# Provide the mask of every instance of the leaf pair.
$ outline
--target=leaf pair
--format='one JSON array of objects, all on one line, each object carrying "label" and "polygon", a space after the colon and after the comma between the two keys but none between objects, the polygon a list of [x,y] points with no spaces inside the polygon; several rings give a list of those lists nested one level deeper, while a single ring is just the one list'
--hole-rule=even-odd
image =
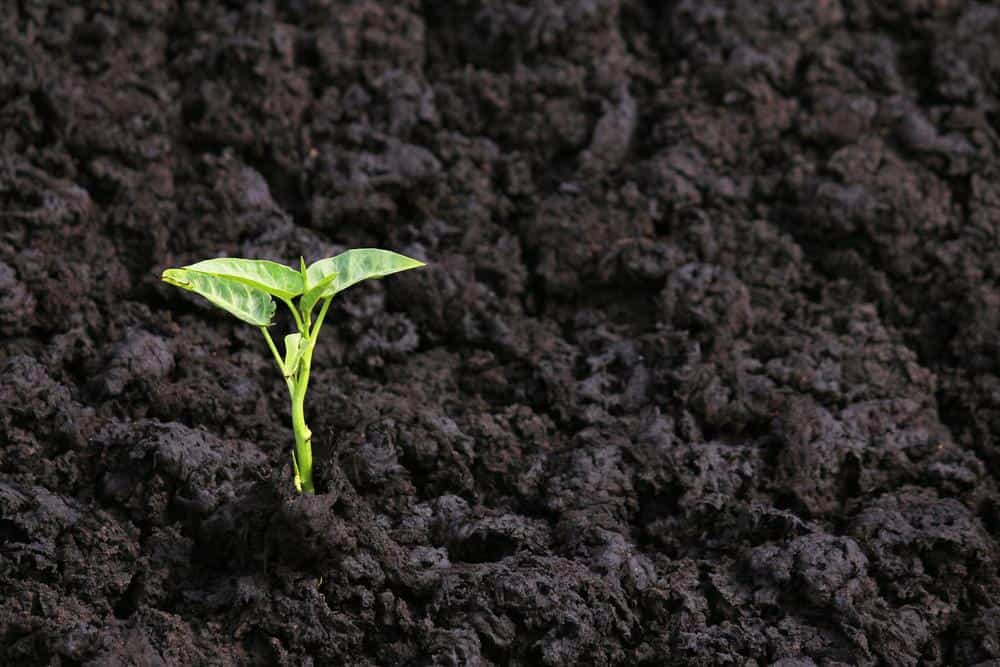
[{"label": "leaf pair", "polygon": [[382,277],[394,273],[423,266],[423,262],[390,251],[368,248],[350,250],[334,257],[317,261],[307,268],[303,261],[300,272],[273,261],[232,258],[221,258],[206,260],[181,268],[166,269],[161,277],[165,282],[194,292],[249,324],[266,327],[270,326],[275,310],[274,296],[290,303],[291,299],[299,297],[298,311],[307,319],[317,303],[365,279]]}]

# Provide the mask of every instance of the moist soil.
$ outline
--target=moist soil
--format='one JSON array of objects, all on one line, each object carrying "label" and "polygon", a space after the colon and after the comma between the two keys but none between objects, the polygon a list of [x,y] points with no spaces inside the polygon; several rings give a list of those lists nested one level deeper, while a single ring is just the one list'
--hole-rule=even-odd
[{"label": "moist soil", "polygon": [[[996,665],[1000,659],[1000,447],[1000,105],[1000,7],[956,0],[677,0],[257,1],[117,0],[74,6],[38,0],[3,3],[0,24],[0,665]],[[314,435],[320,494],[302,498],[293,492],[288,398],[259,331],[158,280],[161,270],[217,255],[308,261],[365,245],[389,248],[430,261],[429,267],[353,288],[336,300],[316,354],[307,414]]]}]

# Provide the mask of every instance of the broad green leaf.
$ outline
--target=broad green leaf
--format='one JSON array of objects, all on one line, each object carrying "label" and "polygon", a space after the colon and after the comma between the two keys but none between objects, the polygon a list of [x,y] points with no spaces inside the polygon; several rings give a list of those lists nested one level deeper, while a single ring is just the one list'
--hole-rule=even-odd
[{"label": "broad green leaf", "polygon": [[183,268],[220,277],[229,278],[262,290],[283,299],[290,299],[303,293],[304,284],[302,275],[289,267],[267,260],[257,260],[234,258],[216,258],[202,261]]},{"label": "broad green leaf", "polygon": [[309,284],[314,286],[331,274],[335,273],[337,277],[323,291],[319,298],[329,297],[361,281],[372,278],[379,278],[394,273],[423,266],[424,263],[394,252],[369,248],[349,250],[334,257],[318,261],[309,266],[307,270]]},{"label": "broad green leaf", "polygon": [[296,371],[303,352],[302,337],[299,333],[287,334],[284,339],[285,349],[285,357],[284,361],[285,369],[285,375],[290,378]]},{"label": "broad green leaf", "polygon": [[337,277],[338,273],[331,273],[326,276],[317,284],[309,287],[299,301],[299,310],[305,318],[311,313],[315,305],[323,296],[327,288]]},{"label": "broad green leaf", "polygon": [[199,294],[215,305],[227,311],[245,322],[258,326],[270,326],[275,310],[275,304],[270,295],[259,289],[235,280],[181,268],[164,270],[162,278],[165,282]]}]

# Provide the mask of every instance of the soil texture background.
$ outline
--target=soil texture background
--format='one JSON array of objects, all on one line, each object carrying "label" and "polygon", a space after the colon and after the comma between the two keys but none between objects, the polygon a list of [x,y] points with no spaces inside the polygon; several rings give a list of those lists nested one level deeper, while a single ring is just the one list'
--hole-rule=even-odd
[{"label": "soil texture background", "polygon": [[[14,0],[0,8],[0,665],[780,665],[1000,665],[1000,447],[1000,50],[1000,5],[953,0],[459,0],[58,2]],[[291,487],[288,397],[259,332],[158,279],[162,269],[218,255],[306,261],[369,245],[430,260],[430,267],[353,288],[336,300],[315,357],[307,410],[319,462],[319,495],[298,498]]]}]

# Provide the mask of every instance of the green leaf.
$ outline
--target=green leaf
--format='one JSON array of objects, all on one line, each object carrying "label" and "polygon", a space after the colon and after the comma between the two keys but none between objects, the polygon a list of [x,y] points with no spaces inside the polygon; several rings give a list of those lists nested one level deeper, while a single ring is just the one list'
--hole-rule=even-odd
[{"label": "green leaf", "polygon": [[311,313],[317,302],[322,298],[327,288],[337,277],[338,273],[331,273],[326,276],[317,284],[311,287],[304,293],[299,302],[299,309],[304,317],[308,317]]},{"label": "green leaf", "polygon": [[335,279],[324,289],[319,298],[329,297],[361,281],[372,278],[379,278],[394,273],[424,266],[424,263],[394,252],[370,248],[362,248],[349,250],[334,257],[321,260],[314,263],[307,269],[309,285],[315,285],[331,274],[336,273]]},{"label": "green leaf", "polygon": [[191,270],[231,279],[251,286],[283,299],[290,299],[303,293],[304,284],[302,275],[289,267],[269,260],[256,260],[236,258],[217,258],[202,261],[183,268]]},{"label": "green leaf", "polygon": [[287,334],[284,339],[285,351],[285,355],[284,364],[286,377],[291,377],[296,371],[305,346],[302,345],[302,337],[300,333]]},{"label": "green leaf", "polygon": [[162,278],[165,282],[199,294],[215,305],[227,311],[245,322],[258,326],[270,326],[275,310],[275,304],[270,295],[259,289],[235,280],[181,268],[164,270]]}]

